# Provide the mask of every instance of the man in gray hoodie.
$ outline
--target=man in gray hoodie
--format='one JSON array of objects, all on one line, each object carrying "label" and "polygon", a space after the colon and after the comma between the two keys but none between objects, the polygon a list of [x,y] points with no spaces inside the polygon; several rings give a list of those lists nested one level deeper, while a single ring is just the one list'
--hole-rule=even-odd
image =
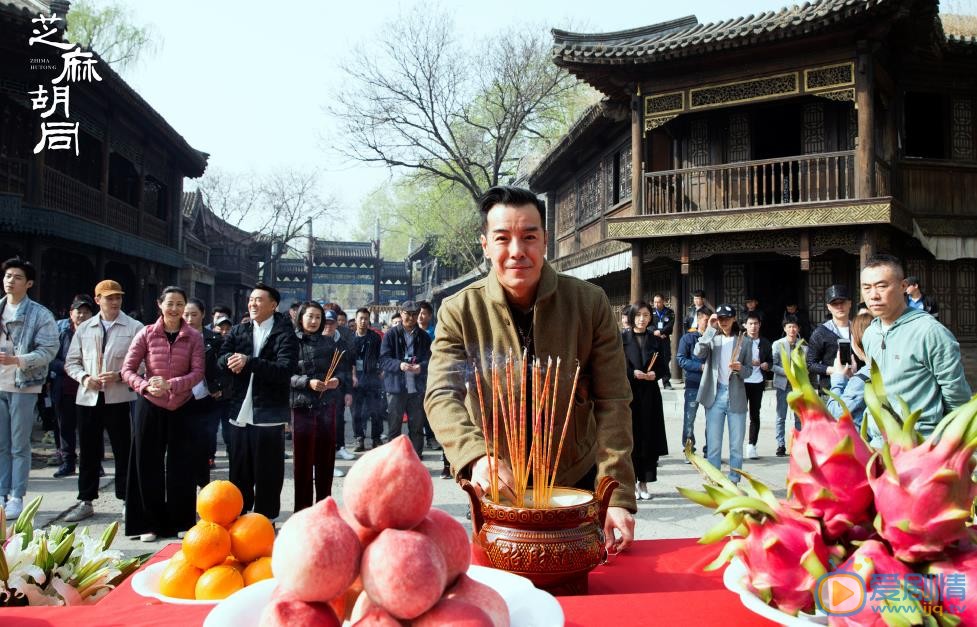
[{"label": "man in gray hoodie", "polygon": [[889,399],[900,396],[912,410],[923,410],[915,427],[924,435],[929,435],[945,415],[969,400],[972,392],[963,371],[959,344],[951,332],[935,318],[924,311],[907,306],[904,295],[906,288],[904,269],[899,260],[887,255],[879,255],[869,259],[861,271],[861,286],[863,298],[875,319],[865,333],[862,343],[867,357],[878,364]]}]

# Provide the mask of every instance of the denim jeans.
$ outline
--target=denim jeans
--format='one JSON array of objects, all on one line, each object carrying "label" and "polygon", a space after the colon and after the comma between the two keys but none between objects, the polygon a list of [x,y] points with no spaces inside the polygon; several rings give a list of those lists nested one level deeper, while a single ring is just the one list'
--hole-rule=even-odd
[{"label": "denim jeans", "polygon": [[0,392],[0,498],[8,496],[22,498],[26,493],[31,465],[31,443],[30,438],[36,414],[37,393],[22,393]]},{"label": "denim jeans", "polygon": [[[776,389],[776,409],[777,413],[776,430],[776,438],[778,447],[786,447],[785,429],[785,425],[787,414],[789,410],[788,406],[787,397],[791,390],[789,388],[784,390]],[[794,423],[795,429],[800,430],[801,427],[799,419],[794,413]]]},{"label": "denim jeans", "polygon": [[724,424],[728,424],[730,440],[729,445],[729,463],[731,471],[727,475],[732,482],[738,483],[741,477],[731,469],[742,469],[743,459],[743,446],[746,424],[746,412],[740,413],[733,413],[728,411],[729,397],[728,385],[717,384],[715,400],[712,406],[706,409],[706,435],[708,459],[709,463],[718,469],[721,467],[721,458],[723,439]]},{"label": "denim jeans", "polygon": [[695,448],[694,423],[699,404],[696,399],[698,392],[698,387],[691,388],[687,385],[684,392],[684,415],[682,435],[682,446],[684,451],[685,443],[691,440],[693,451]]}]

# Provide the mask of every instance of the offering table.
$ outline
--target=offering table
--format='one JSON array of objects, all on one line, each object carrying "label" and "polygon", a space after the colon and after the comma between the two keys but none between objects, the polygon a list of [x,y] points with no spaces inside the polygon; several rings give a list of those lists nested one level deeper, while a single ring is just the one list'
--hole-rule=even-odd
[{"label": "offering table", "polygon": [[[557,597],[565,615],[567,627],[610,625],[615,627],[683,625],[737,627],[773,625],[742,606],[738,597],[724,588],[721,577],[722,570],[706,573],[701,569],[717,556],[722,545],[699,546],[695,538],[637,541],[626,553],[611,557],[608,563],[597,567],[589,574],[589,594],[581,596]],[[0,624],[21,627],[111,627],[164,626],[185,627],[201,624],[213,606],[167,604],[135,594],[128,580],[95,605],[78,607],[46,607],[0,608]],[[175,543],[161,550],[148,563],[166,559],[178,550],[180,545]]]}]

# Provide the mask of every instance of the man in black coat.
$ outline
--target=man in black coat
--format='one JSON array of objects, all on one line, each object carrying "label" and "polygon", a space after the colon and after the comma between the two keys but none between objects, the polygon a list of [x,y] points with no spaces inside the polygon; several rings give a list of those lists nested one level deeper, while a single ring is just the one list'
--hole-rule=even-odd
[{"label": "man in black coat", "polygon": [[366,425],[370,425],[371,448],[379,445],[382,434],[382,423],[385,416],[383,409],[383,389],[379,363],[381,343],[381,336],[370,327],[370,311],[364,307],[356,311],[356,330],[353,338],[352,351],[352,358],[355,369],[355,376],[353,386],[353,405],[352,410],[354,435],[356,442],[355,452],[365,452]]},{"label": "man in black coat", "polygon": [[850,355],[850,318],[851,300],[848,287],[841,284],[829,286],[824,298],[832,318],[815,328],[812,332],[806,357],[807,365],[813,384],[823,390],[830,390],[830,377],[834,372],[834,362],[839,349],[839,344],[848,344],[849,348],[846,352]]},{"label": "man in black coat", "polygon": [[749,408],[749,437],[745,457],[752,459],[758,459],[757,447],[760,424],[760,411],[763,392],[768,374],[772,372],[772,347],[770,341],[766,338],[761,336],[761,317],[757,311],[751,311],[747,313],[745,325],[746,335],[745,341],[751,343],[751,364],[753,368],[751,374],[743,381]]},{"label": "man in black coat", "polygon": [[422,456],[424,444],[423,425],[423,402],[426,386],[428,364],[431,356],[431,339],[417,324],[418,307],[414,301],[405,301],[401,306],[401,324],[390,329],[383,337],[380,353],[380,366],[384,373],[384,388],[387,394],[388,405],[386,442],[401,435],[402,415],[407,412],[409,435],[418,457]]},{"label": "man in black coat", "polygon": [[241,491],[244,497],[244,513],[252,509],[273,520],[280,513],[280,496],[284,479],[284,449],[283,430],[290,417],[289,398],[290,377],[297,371],[298,343],[289,316],[276,312],[280,299],[279,291],[259,282],[249,295],[248,308],[251,320],[233,328],[223,343],[218,361],[220,367],[230,372],[233,384],[229,406],[231,431],[230,464],[230,479]]},{"label": "man in black coat", "polygon": [[[670,364],[671,358],[671,335],[674,331],[675,321],[675,314],[673,310],[665,305],[665,299],[661,293],[653,295],[652,320],[649,328],[660,341],[663,348],[663,359],[665,364]],[[662,377],[662,388],[671,390],[670,377],[670,371],[667,367]]]}]

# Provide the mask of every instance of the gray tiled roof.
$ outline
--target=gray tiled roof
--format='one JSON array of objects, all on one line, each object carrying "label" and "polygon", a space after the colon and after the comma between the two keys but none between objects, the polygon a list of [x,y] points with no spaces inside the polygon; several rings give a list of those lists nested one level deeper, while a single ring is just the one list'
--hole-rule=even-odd
[{"label": "gray tiled roof", "polygon": [[623,31],[593,34],[575,33],[554,29],[554,60],[558,65],[599,64],[635,64],[650,63],[712,50],[737,47],[768,40],[784,39],[841,22],[859,14],[873,12],[877,7],[897,5],[897,0],[820,0],[772,11],[701,25],[694,15],[648,26]]},{"label": "gray tiled roof", "polygon": [[333,258],[370,258],[374,257],[372,246],[370,242],[337,241],[321,240],[317,239],[315,246],[315,254],[317,259],[332,257]]},{"label": "gray tiled roof", "polygon": [[198,197],[200,193],[199,189],[194,191],[184,191],[182,195],[181,207],[181,211],[184,218],[192,218],[197,205]]}]

